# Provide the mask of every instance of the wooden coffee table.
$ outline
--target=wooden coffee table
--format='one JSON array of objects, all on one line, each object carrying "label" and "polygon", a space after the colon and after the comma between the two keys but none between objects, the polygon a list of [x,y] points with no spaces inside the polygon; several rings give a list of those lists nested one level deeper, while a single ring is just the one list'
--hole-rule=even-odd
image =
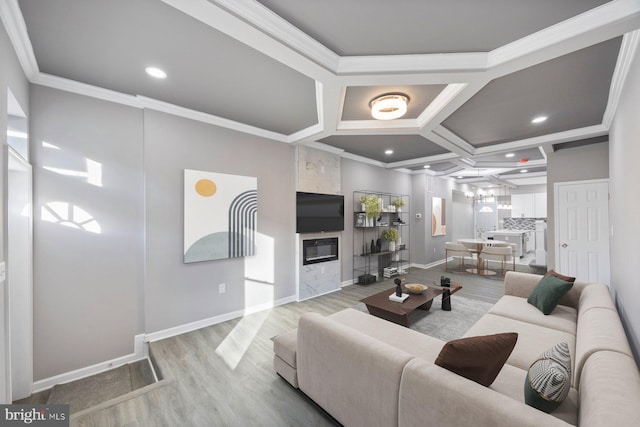
[{"label": "wooden coffee table", "polygon": [[411,295],[402,303],[390,301],[388,297],[395,292],[395,287],[370,296],[361,300],[367,307],[369,313],[373,315],[407,327],[409,326],[409,316],[415,309],[425,310],[429,310],[432,304],[434,298],[448,290],[453,294],[461,289],[462,285],[458,283],[452,283],[449,288],[432,285],[426,285],[430,288],[421,294],[410,294],[403,285],[403,292]]}]

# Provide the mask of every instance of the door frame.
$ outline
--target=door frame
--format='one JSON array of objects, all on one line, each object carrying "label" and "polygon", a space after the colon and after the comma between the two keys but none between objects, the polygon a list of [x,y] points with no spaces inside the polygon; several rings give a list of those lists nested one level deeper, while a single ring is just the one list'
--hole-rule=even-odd
[{"label": "door frame", "polygon": [[[7,295],[7,300],[8,336],[9,347],[10,393],[8,397],[14,400],[26,397],[32,394],[33,384],[33,214],[33,182],[32,165],[11,147],[7,147],[7,200],[6,219],[8,224],[10,220],[10,212],[12,200],[11,163],[19,165],[20,169],[15,171],[22,174],[27,178],[26,187],[21,186],[17,191],[27,190],[26,197],[29,207],[28,223],[26,233],[21,233],[20,239],[24,238],[28,241],[26,247],[22,247],[21,255],[14,252],[13,236],[10,231],[7,235],[7,250],[6,254],[7,276],[5,284]],[[22,278],[27,282],[20,285],[27,289],[20,289],[20,293],[16,294],[16,284],[11,283],[13,270],[17,267],[13,260],[18,256],[22,258],[17,263],[24,268],[20,273]],[[20,370],[16,371],[19,366]]]},{"label": "door frame", "polygon": [[[609,190],[610,178],[603,178],[601,179],[582,180],[576,181],[556,182],[553,184],[554,192],[554,247],[555,268],[559,269],[560,263],[560,250],[559,246],[560,242],[559,211],[559,187],[569,185],[580,185],[597,184],[606,183]],[[610,197],[608,195],[607,200],[607,230],[609,231],[608,236],[610,241],[610,235],[609,206],[608,201]],[[610,275],[610,267],[609,269],[609,277]],[[610,250],[610,243],[608,247]]]}]

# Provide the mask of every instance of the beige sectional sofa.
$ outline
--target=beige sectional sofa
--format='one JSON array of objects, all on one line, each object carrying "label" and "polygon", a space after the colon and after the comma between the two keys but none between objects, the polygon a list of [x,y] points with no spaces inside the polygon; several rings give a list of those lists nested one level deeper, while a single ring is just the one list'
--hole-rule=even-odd
[{"label": "beige sectional sofa", "polygon": [[[326,317],[315,313],[307,313],[300,317],[298,328],[280,335],[274,340],[274,364],[276,372],[304,393],[345,426],[560,426],[640,426],[640,375],[607,286],[577,282],[551,314],[546,316],[527,302],[527,298],[542,276],[509,272],[505,278],[505,295],[464,336],[487,335],[502,332],[519,333],[515,348],[493,384],[486,387],[433,364],[445,342],[353,309],[347,309]],[[562,340],[569,343],[572,362],[572,388],[566,400],[551,415],[524,404],[524,383],[529,366],[544,352]]]}]

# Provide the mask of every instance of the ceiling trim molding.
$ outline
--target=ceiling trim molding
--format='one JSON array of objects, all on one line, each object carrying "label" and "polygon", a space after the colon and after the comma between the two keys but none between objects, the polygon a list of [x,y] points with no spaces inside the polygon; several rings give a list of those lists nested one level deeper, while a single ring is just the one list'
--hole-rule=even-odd
[{"label": "ceiling trim molding", "polygon": [[516,161],[479,161],[475,164],[474,168],[503,168],[516,169],[538,167],[543,167],[547,165],[546,159],[539,159],[537,160],[531,160],[524,163],[519,163]]},{"label": "ceiling trim molding", "polygon": [[457,72],[472,73],[487,71],[487,53],[481,52],[479,53],[454,53],[432,54],[400,55],[358,56],[350,56],[340,57],[338,69],[334,71],[339,75],[375,74],[396,73],[402,74],[407,73]]},{"label": "ceiling trim molding", "polygon": [[25,22],[17,0],[4,0],[0,2],[0,16],[18,59],[27,78],[30,82],[38,74],[39,70],[36,58],[28,34]]},{"label": "ceiling trim molding", "polygon": [[301,130],[292,134],[288,135],[285,142],[290,143],[296,143],[304,139],[311,138],[315,137],[323,132],[323,126],[320,124],[316,124]]},{"label": "ceiling trim molding", "polygon": [[421,129],[430,122],[452,102],[468,85],[467,83],[453,83],[446,86],[415,120]]},{"label": "ceiling trim molding", "polygon": [[611,83],[607,105],[603,117],[603,124],[608,130],[612,122],[620,100],[624,84],[626,81],[629,71],[640,41],[640,30],[636,30],[623,36],[622,44],[620,50]]},{"label": "ceiling trim molding", "polygon": [[337,54],[276,14],[258,2],[245,0],[211,0],[221,7],[237,16],[246,22],[266,33],[325,68],[334,72],[337,70],[340,58]]},{"label": "ceiling trim molding", "polygon": [[258,27],[250,24],[221,6],[207,0],[161,0],[165,3],[220,32],[273,59],[304,75],[314,79],[330,78],[333,72],[318,64],[317,60],[306,57],[289,46],[273,37]]},{"label": "ceiling trim molding", "polygon": [[132,107],[139,108],[143,107],[138,97],[80,82],[40,72],[30,79],[32,83],[60,90],[77,94]]},{"label": "ceiling trim molding", "polygon": [[416,122],[416,119],[400,119],[384,121],[371,119],[373,120],[355,120],[339,121],[337,128],[338,134],[357,134],[366,135],[370,131],[379,134],[385,131],[390,134],[416,134],[419,129]]},{"label": "ceiling trim molding", "polygon": [[454,153],[444,153],[440,154],[431,156],[427,156],[420,158],[406,160],[388,163],[387,165],[389,168],[414,167],[420,165],[431,163],[436,163],[444,161],[447,161],[458,158],[458,155]]},{"label": "ceiling trim molding", "polygon": [[588,11],[493,50],[488,55],[488,68],[492,70],[492,78],[508,74],[598,43],[637,29],[640,23],[640,3],[636,0],[615,0]]},{"label": "ceiling trim molding", "polygon": [[432,131],[432,133],[439,136],[455,146],[464,153],[463,156],[475,155],[476,151],[476,148],[460,137],[443,126],[438,124]]},{"label": "ceiling trim molding", "polygon": [[602,124],[596,125],[549,134],[531,138],[515,141],[476,148],[475,156],[483,155],[535,147],[540,145],[561,143],[605,135],[608,134],[608,129]]},{"label": "ceiling trim molding", "polygon": [[344,150],[327,144],[316,142],[307,142],[302,144],[300,144],[308,147],[317,149],[335,154],[342,156],[342,155],[345,151]]},{"label": "ceiling trim molding", "polygon": [[341,155],[342,158],[344,158],[375,166],[383,168],[387,168],[387,164],[383,162],[375,160],[354,154],[345,151]]},{"label": "ceiling trim molding", "polygon": [[282,142],[287,142],[287,136],[279,133],[270,131],[220,117],[179,106],[143,96],[137,96],[143,107],[177,116],[186,118],[205,123],[252,135]]}]

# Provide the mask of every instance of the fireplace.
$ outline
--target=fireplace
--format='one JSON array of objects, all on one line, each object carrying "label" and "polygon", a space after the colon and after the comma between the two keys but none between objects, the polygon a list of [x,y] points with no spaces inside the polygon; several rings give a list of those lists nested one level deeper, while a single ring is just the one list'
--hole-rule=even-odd
[{"label": "fireplace", "polygon": [[303,265],[326,262],[331,261],[338,260],[338,237],[333,238],[327,238],[303,240]]}]

